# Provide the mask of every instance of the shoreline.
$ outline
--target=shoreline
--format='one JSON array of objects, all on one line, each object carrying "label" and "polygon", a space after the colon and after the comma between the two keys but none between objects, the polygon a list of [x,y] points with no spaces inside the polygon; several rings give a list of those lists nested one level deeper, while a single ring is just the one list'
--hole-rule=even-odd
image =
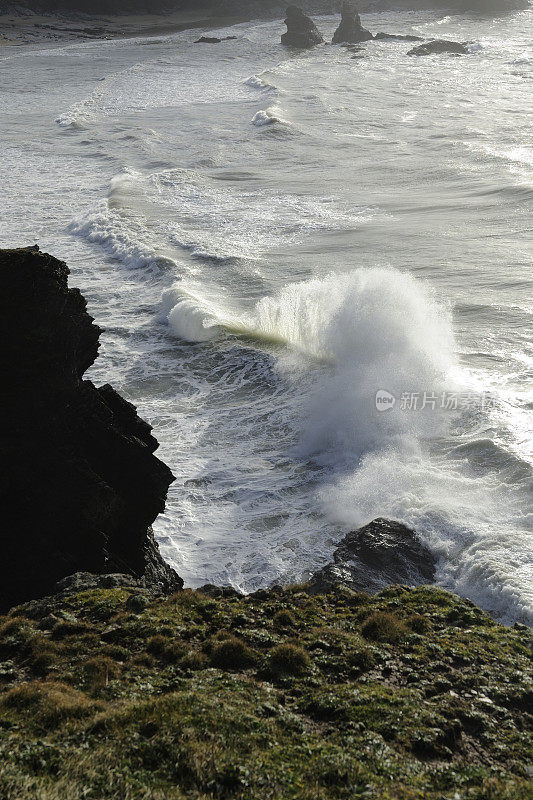
[{"label": "shoreline", "polygon": [[166,35],[197,29],[208,33],[219,28],[237,24],[246,21],[245,17],[228,16],[204,17],[188,12],[175,12],[170,14],[134,15],[123,16],[53,15],[40,15],[28,14],[20,16],[13,14],[0,14],[0,47],[19,46],[30,44],[62,43],[108,39],[120,39]]},{"label": "shoreline", "polygon": [[[0,13],[0,47],[52,43],[62,44],[68,42],[160,36],[169,35],[190,30],[200,30],[206,35],[219,29],[260,18],[265,20],[277,18],[283,23],[283,13],[266,13],[260,17],[253,14],[210,16],[200,16],[195,12],[177,11],[170,13],[160,13],[137,15],[102,15],[94,16],[80,13],[64,14],[11,14]],[[398,0],[389,6],[387,1],[363,0],[358,4],[359,11],[364,14],[382,11],[440,11],[451,14],[470,13],[466,3],[455,0],[448,2],[425,0]],[[503,14],[528,8],[529,0],[503,0],[504,7],[499,7],[496,0],[496,7],[487,9],[485,13]],[[472,13],[481,12],[475,5],[481,0],[472,0]],[[312,16],[322,16],[323,12],[310,10]]]}]

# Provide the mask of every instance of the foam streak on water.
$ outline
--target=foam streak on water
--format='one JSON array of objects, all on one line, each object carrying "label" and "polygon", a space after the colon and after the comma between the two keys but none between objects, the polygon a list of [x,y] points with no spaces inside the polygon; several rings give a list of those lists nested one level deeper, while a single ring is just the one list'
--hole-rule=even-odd
[{"label": "foam streak on water", "polygon": [[[531,267],[532,158],[528,115],[533,61],[526,35],[531,11],[496,19],[425,12],[370,14],[363,21],[370,30],[469,41],[469,57],[408,58],[406,41],[372,41],[355,51],[329,45],[296,55],[280,47],[278,22],[246,23],[218,32],[235,38],[210,49],[194,45],[194,31],[150,39],[90,42],[54,48],[22,47],[1,57],[5,78],[1,92],[3,189],[0,225],[1,246],[38,244],[66,260],[105,333],[92,380],[113,383],[153,425],[161,446],[159,453],[176,475],[165,512],[154,526],[164,554],[190,585],[221,581],[245,590],[305,576],[328,560],[343,533],[378,516],[390,516],[414,527],[438,558],[438,582],[472,599],[504,621],[532,620],[533,313]],[[379,390],[395,398],[394,408],[384,412],[375,406]],[[318,26],[329,37],[338,20],[324,16]],[[442,408],[441,397],[461,399]]]}]

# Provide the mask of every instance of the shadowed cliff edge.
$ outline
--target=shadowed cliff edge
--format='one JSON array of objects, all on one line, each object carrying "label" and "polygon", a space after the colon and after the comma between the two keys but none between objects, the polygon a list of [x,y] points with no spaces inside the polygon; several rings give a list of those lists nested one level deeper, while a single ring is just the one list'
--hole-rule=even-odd
[{"label": "shadowed cliff edge", "polygon": [[[107,385],[98,388],[82,376],[97,358],[101,330],[86,311],[86,302],[78,289],[68,288],[68,267],[61,261],[34,248],[0,251],[0,272],[4,289],[0,306],[3,344],[4,416],[10,423],[3,436],[0,496],[4,513],[3,564],[0,576],[0,610],[57,591],[63,593],[128,585],[163,593],[182,588],[183,582],[161,557],[150,526],[158,514],[164,510],[167,490],[174,477],[167,466],[152,455],[158,446],[149,425],[138,416],[134,407]],[[346,535],[335,552],[334,562],[320,570],[311,581],[314,592],[322,592],[337,584],[373,592],[393,583],[417,585],[434,581],[434,560],[414,532],[397,523],[379,519],[362,529]]]},{"label": "shadowed cliff edge", "polygon": [[100,330],[86,310],[86,301],[77,289],[68,289],[66,264],[34,248],[0,251],[3,406],[4,429],[1,449],[2,559],[0,570],[0,608],[5,609],[15,603],[51,593],[57,580],[80,570],[97,573],[126,573],[141,585],[160,591],[173,591],[182,585],[181,579],[161,558],[149,526],[164,508],[167,489],[174,478],[167,466],[152,455],[158,446],[149,425],[137,416],[135,408],[107,385],[97,388],[82,376],[97,358]]}]

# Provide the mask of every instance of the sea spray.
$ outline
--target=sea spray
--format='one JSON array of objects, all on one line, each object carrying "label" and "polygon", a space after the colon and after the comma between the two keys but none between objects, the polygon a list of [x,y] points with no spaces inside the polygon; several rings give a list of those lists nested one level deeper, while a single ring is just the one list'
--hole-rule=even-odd
[{"label": "sea spray", "polygon": [[[479,410],[441,408],[441,397],[471,388],[458,378],[450,313],[423,284],[404,273],[389,269],[357,269],[352,273],[288,285],[279,292],[260,301],[250,317],[222,311],[197,297],[175,303],[168,318],[174,329],[198,339],[239,332],[260,342],[284,343],[286,357],[278,357],[278,367],[299,386],[303,370],[314,372],[314,378],[298,396],[297,443],[292,456],[320,464],[323,480],[316,493],[317,509],[338,529],[352,530],[376,517],[385,516],[402,521],[415,529],[438,558],[438,582],[483,605],[503,620],[522,619],[529,622],[533,599],[528,583],[529,558],[527,545],[516,550],[517,537],[528,537],[527,497],[532,481],[525,463],[519,474],[506,459],[492,459],[493,470],[480,469],[476,434],[484,420]],[[396,399],[392,410],[376,409],[376,393],[381,389]],[[463,446],[465,429],[473,432],[470,448]],[[459,444],[450,451],[450,440]]]},{"label": "sea spray", "polygon": [[[484,420],[481,409],[442,408],[443,399],[473,388],[461,383],[454,353],[454,340],[449,310],[436,301],[431,292],[409,275],[388,269],[357,270],[349,274],[287,286],[275,296],[261,300],[256,309],[258,329],[286,341],[295,351],[325,362],[309,395],[300,398],[300,443],[296,453],[328,467],[328,476],[316,498],[329,521],[349,531],[379,516],[394,518],[414,528],[439,558],[438,579],[441,584],[474,600],[504,620],[517,617],[531,622],[532,601],[528,540],[531,518],[526,512],[531,484],[531,471],[525,463],[509,477],[508,458],[495,460],[493,472],[481,471],[475,457],[479,447],[475,438],[469,451],[458,447],[452,453],[443,441],[463,440],[464,430],[478,431]],[[381,390],[394,399],[394,406],[386,411],[375,406],[376,394]],[[523,537],[525,548],[516,550],[517,537]],[[510,509],[525,509],[511,514]]]},{"label": "sea spray", "polygon": [[[453,364],[453,336],[449,313],[424,287],[407,274],[392,269],[358,269],[346,275],[331,275],[324,279],[289,285],[274,297],[262,299],[256,308],[258,329],[267,334],[275,333],[293,347],[311,356],[330,361],[333,369],[325,371],[308,403],[301,440],[302,452],[326,454],[332,450],[335,461],[344,455],[351,459],[372,449],[390,445],[396,439],[417,439],[422,435],[433,435],[440,430],[444,418],[436,409],[428,407],[416,415],[403,413],[400,407],[400,398],[407,393],[422,397],[442,391]],[[385,413],[376,407],[376,394],[383,390],[396,400],[395,407]]]}]

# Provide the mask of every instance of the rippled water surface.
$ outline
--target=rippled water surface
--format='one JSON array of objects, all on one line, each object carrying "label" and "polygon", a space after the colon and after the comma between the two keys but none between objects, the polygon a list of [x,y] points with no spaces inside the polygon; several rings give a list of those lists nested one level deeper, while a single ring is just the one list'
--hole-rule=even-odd
[{"label": "rippled water surface", "polygon": [[[439,559],[438,582],[467,596],[506,621],[533,618],[532,545],[533,448],[531,224],[533,189],[531,11],[496,20],[425,12],[367,14],[362,22],[372,30],[468,41],[469,56],[410,57],[408,42],[370,42],[353,49],[326,45],[304,53],[287,52],[278,43],[283,27],[277,22],[246,23],[220,32],[238,38],[213,46],[194,45],[197,31],[151,39],[100,41],[57,47],[27,46],[2,50],[0,243],[4,246],[38,244],[66,261],[104,331],[100,358],[90,373],[95,382],[111,381],[150,420],[176,478],[156,531],[164,554],[190,585],[222,581],[246,590],[302,576],[326,561],[344,532],[377,516],[390,516],[414,526]],[[388,412],[375,408],[377,392],[396,401]],[[337,20],[325,16],[318,25],[330,38]]]}]

